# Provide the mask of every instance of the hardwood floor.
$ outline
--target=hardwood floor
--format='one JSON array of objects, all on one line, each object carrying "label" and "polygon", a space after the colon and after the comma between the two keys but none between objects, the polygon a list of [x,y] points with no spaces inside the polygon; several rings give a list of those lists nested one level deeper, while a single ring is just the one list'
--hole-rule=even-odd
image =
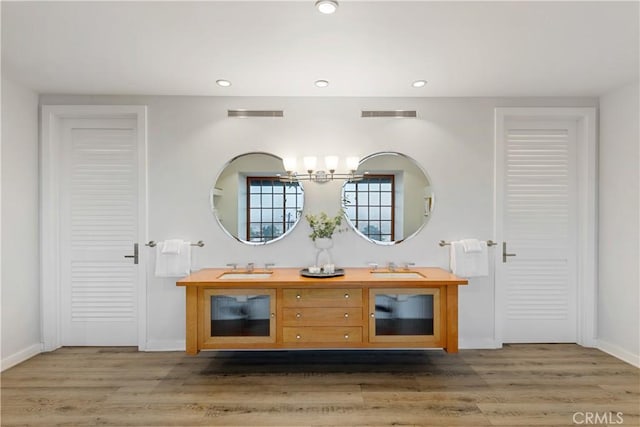
[{"label": "hardwood floor", "polygon": [[499,350],[462,350],[457,355],[437,351],[396,351],[204,352],[194,357],[178,352],[140,353],[130,348],[64,348],[40,355],[2,373],[1,426],[85,426],[100,425],[123,426],[300,426],[323,425],[361,426],[390,425],[448,426],[503,426],[640,425],[640,370],[597,350],[566,344],[549,345],[509,345]]}]

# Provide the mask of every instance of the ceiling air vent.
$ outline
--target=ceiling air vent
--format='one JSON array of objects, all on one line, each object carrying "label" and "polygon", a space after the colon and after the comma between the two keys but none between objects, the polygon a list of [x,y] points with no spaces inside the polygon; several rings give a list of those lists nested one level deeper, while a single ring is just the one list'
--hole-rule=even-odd
[{"label": "ceiling air vent", "polygon": [[283,117],[283,110],[228,110],[228,117],[238,117],[242,118],[257,117]]},{"label": "ceiling air vent", "polygon": [[401,110],[379,111],[369,111],[363,110],[361,117],[366,118],[381,118],[385,117],[398,118],[414,118],[418,116],[415,110]]}]

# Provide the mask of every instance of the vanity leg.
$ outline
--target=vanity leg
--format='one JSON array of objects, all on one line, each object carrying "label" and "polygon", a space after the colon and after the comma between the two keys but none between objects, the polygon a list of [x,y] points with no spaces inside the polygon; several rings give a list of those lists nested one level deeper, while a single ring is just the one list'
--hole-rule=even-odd
[{"label": "vanity leg", "polygon": [[447,286],[446,303],[446,344],[445,351],[449,353],[458,353],[458,286]]},{"label": "vanity leg", "polygon": [[190,355],[195,355],[199,353],[198,346],[198,288],[193,286],[187,286],[186,289],[186,353]]}]

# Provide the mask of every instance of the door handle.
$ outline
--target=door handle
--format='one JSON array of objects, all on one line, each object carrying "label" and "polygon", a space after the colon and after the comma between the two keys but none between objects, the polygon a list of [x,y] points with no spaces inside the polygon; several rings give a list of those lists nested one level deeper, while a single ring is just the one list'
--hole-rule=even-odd
[{"label": "door handle", "polygon": [[513,257],[517,255],[514,253],[507,253],[507,242],[504,242],[503,240],[502,249],[502,262],[505,263],[507,262],[507,257]]},{"label": "door handle", "polygon": [[138,264],[139,262],[139,254],[138,243],[134,243],[134,254],[132,255],[125,255],[124,258],[133,258],[134,262],[134,264]]}]

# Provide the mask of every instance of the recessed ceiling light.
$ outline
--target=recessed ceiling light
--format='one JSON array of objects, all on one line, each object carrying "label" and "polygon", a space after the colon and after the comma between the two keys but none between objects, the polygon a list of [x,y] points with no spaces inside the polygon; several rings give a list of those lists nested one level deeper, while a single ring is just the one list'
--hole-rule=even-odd
[{"label": "recessed ceiling light", "polygon": [[415,88],[420,88],[425,86],[427,82],[426,80],[417,80],[412,83],[412,86]]},{"label": "recessed ceiling light", "polygon": [[315,4],[315,5],[319,12],[323,13],[324,14],[331,14],[335,13],[338,7],[338,2],[334,0],[318,0]]},{"label": "recessed ceiling light", "polygon": [[220,79],[216,81],[216,85],[217,84],[222,87],[227,87],[231,86],[231,82],[227,80],[221,79]]},{"label": "recessed ceiling light", "polygon": [[316,87],[323,88],[327,87],[329,84],[330,83],[326,80],[318,80],[314,83]]}]

